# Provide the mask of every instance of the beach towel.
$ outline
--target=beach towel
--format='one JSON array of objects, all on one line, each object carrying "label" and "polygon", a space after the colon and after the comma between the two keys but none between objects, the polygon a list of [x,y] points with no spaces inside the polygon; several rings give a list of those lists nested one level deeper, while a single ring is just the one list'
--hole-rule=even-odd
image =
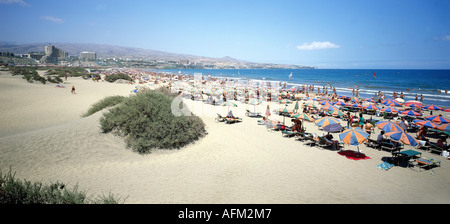
[{"label": "beach towel", "polygon": [[394,165],[387,162],[384,162],[380,164],[377,166],[380,170],[381,169],[386,170],[386,171],[393,167]]}]

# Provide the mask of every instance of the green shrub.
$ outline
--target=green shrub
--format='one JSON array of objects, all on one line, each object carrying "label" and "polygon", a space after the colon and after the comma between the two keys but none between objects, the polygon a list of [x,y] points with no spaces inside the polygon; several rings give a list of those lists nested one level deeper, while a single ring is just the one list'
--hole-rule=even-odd
[{"label": "green shrub", "polygon": [[101,127],[104,133],[112,132],[125,137],[125,141],[128,147],[134,151],[143,154],[149,153],[154,149],[175,149],[180,148],[199,139],[205,135],[205,130],[203,121],[198,117],[190,113],[191,116],[174,116],[171,111],[171,106],[174,96],[158,91],[142,91],[128,98],[118,106],[113,108],[106,112],[100,120]]},{"label": "green shrub", "polygon": [[123,79],[129,81],[133,81],[133,80],[129,75],[120,73],[115,74],[107,75],[105,78],[106,81],[110,82],[114,82],[119,79]]},{"label": "green shrub", "polygon": [[77,186],[69,190],[66,185],[59,182],[48,185],[40,182],[22,181],[15,178],[10,170],[9,173],[3,176],[0,171],[0,204],[118,204],[120,199],[116,199],[113,195],[109,194],[108,196],[103,195],[95,198],[90,198],[86,195],[86,191],[80,191]]},{"label": "green shrub", "polygon": [[92,105],[88,111],[84,114],[83,113],[82,117],[86,117],[91,115],[105,108],[114,106],[122,102],[127,98],[123,96],[109,96]]}]

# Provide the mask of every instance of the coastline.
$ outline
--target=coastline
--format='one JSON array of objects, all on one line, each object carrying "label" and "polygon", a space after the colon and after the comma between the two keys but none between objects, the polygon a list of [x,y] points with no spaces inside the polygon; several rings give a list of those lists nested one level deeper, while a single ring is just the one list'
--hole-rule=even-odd
[{"label": "coastline", "polygon": [[[207,105],[200,101],[184,100],[190,108],[200,108],[195,110],[205,123],[208,135],[195,143],[178,150],[158,150],[149,155],[141,156],[126,148],[122,139],[111,134],[101,134],[98,121],[105,110],[85,118],[79,117],[94,103],[107,96],[116,95],[129,96],[136,85],[99,82],[70,77],[65,88],[57,88],[53,85],[31,84],[22,79],[0,71],[0,105],[2,127],[0,134],[0,158],[5,158],[0,165],[1,171],[5,173],[11,168],[18,178],[37,181],[54,182],[58,180],[70,185],[77,184],[91,194],[100,194],[108,192],[127,198],[125,204],[149,203],[154,204],[165,203],[248,204],[326,204],[330,203],[347,204],[360,203],[365,204],[450,203],[450,182],[449,161],[435,154],[418,150],[425,156],[441,160],[441,166],[430,170],[418,171],[402,167],[395,167],[385,171],[377,168],[383,158],[391,156],[389,152],[380,151],[361,145],[360,150],[371,159],[354,161],[331,151],[308,146],[291,138],[282,137],[280,132],[271,132],[257,123],[258,118],[245,117],[245,109],[253,110],[254,106],[237,102],[237,107],[233,107],[234,115],[243,118],[243,122],[229,125],[215,121],[215,115],[203,111],[213,111],[226,116],[227,107]],[[314,123],[305,123],[306,130],[319,134],[323,133]],[[272,101],[269,108],[276,109],[282,106]],[[267,104],[262,103],[257,110],[263,113]],[[70,94],[71,85],[76,86],[77,94]],[[355,146],[345,146],[345,150],[356,150]],[[272,119],[280,119],[277,115],[271,114]],[[377,127],[372,139],[380,132]],[[405,145],[405,149],[416,149]],[[441,112],[446,118],[449,113]],[[289,126],[291,119],[286,119]]]}]

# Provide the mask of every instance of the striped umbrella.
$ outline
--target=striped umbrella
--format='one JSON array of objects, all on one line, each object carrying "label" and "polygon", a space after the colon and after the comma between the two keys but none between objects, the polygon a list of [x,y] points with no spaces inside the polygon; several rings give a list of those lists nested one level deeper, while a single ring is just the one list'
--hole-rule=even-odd
[{"label": "striped umbrella", "polygon": [[396,113],[400,112],[396,109],[392,107],[386,107],[380,110],[382,112],[395,113]]},{"label": "striped umbrella", "polygon": [[225,101],[227,102],[222,103],[222,106],[228,106],[228,110],[229,112],[229,107],[232,106],[233,107],[237,107],[237,104],[234,103],[230,101]]},{"label": "striped umbrella", "polygon": [[429,105],[427,106],[423,106],[423,109],[432,110],[444,110],[442,108],[435,105]]},{"label": "striped umbrella", "polygon": [[385,131],[385,133],[395,131],[402,131],[403,129],[397,124],[390,121],[379,121],[381,122],[377,122],[376,125],[378,128]]},{"label": "striped umbrella", "polygon": [[333,116],[339,116],[337,117],[344,116],[344,115],[341,111],[337,110],[336,110],[332,111],[329,111],[329,114]]},{"label": "striped umbrella", "polygon": [[442,131],[446,131],[450,132],[450,123],[447,123],[443,124],[437,127],[437,129]]},{"label": "striped umbrella", "polygon": [[296,110],[296,112],[299,108],[299,101],[296,101],[296,103],[294,107],[294,110]]},{"label": "striped umbrella", "polygon": [[359,151],[359,144],[361,144],[366,141],[369,136],[369,134],[360,128],[358,126],[357,128],[353,128],[345,130],[343,133],[339,134],[339,139],[345,144],[349,145],[358,146],[358,153]]},{"label": "striped umbrella", "polygon": [[315,120],[315,119],[306,114],[302,113],[303,114],[296,114],[292,116],[295,118],[296,118],[312,122],[316,121]]},{"label": "striped umbrella", "polygon": [[330,104],[327,104],[320,109],[322,109],[328,111],[333,111],[338,110],[340,109]]},{"label": "striped umbrella", "polygon": [[317,119],[315,122],[315,124],[319,126],[319,127],[326,126],[330,124],[336,124],[334,123],[338,124],[340,123],[339,120],[333,117],[322,117],[324,118]]},{"label": "striped umbrella", "polygon": [[309,103],[304,106],[307,107],[317,108],[317,106],[312,103]]},{"label": "striped umbrella", "polygon": [[412,110],[409,110],[401,112],[402,115],[413,116],[422,116],[422,114]]},{"label": "striped umbrella", "polygon": [[358,104],[359,103],[355,103],[349,106],[352,106],[350,107],[358,108],[362,108],[362,105]]},{"label": "striped umbrella", "polygon": [[425,119],[428,120],[432,121],[436,123],[450,123],[450,120],[441,116],[437,115],[432,115],[430,116],[426,116]]},{"label": "striped umbrella", "polygon": [[394,100],[392,101],[387,103],[386,106],[402,106],[402,104]]},{"label": "striped umbrella", "polygon": [[368,110],[380,110],[380,108],[376,106],[371,104],[372,105],[365,106],[364,108]]},{"label": "striped umbrella", "polygon": [[406,108],[407,107],[416,108],[422,108],[422,104],[417,102],[409,102],[405,103]]},{"label": "striped umbrella", "polygon": [[251,99],[248,103],[248,104],[253,105],[254,105],[254,112],[256,112],[256,105],[262,104],[261,103],[261,101],[253,98],[254,99]]},{"label": "striped umbrella", "polygon": [[388,136],[397,141],[399,141],[405,144],[413,146],[417,146],[418,144],[418,140],[417,140],[413,137],[402,130],[402,131],[389,132],[384,135]]},{"label": "striped umbrella", "polygon": [[347,106],[343,101],[339,101],[335,103],[334,104],[334,105],[341,106]]},{"label": "striped umbrella", "polygon": [[446,109],[442,110],[445,112],[450,112],[450,108]]},{"label": "striped umbrella", "polygon": [[278,111],[280,115],[287,114],[291,114],[294,112],[291,110],[286,108],[282,108],[284,109],[281,109]]},{"label": "striped umbrella", "polygon": [[371,103],[375,103],[376,101],[374,99],[370,98],[366,99],[365,100],[365,101]]},{"label": "striped umbrella", "polygon": [[413,122],[419,125],[431,128],[437,128],[437,124],[434,123],[434,122],[426,120],[413,120]]},{"label": "striped umbrella", "polygon": [[279,100],[280,104],[289,104],[293,102],[294,101],[292,101],[288,99],[284,99],[280,101]]}]

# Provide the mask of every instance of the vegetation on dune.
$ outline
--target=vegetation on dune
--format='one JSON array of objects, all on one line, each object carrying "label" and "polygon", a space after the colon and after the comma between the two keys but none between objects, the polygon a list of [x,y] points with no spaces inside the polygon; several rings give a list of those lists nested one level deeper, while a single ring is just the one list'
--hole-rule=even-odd
[{"label": "vegetation on dune", "polygon": [[84,114],[83,113],[82,117],[86,117],[91,115],[95,113],[104,109],[105,108],[114,106],[122,102],[127,98],[123,96],[109,96],[92,105],[88,111]]},{"label": "vegetation on dune", "polygon": [[143,154],[149,153],[154,149],[178,149],[197,140],[205,135],[205,130],[203,121],[198,117],[189,112],[190,116],[176,116],[171,113],[171,105],[175,95],[170,94],[166,89],[162,88],[157,90],[142,91],[137,94],[126,99],[122,103],[106,112],[100,120],[101,128],[104,133],[112,132],[125,137],[125,141],[128,147],[134,151]]},{"label": "vegetation on dune", "polygon": [[121,73],[119,73],[115,74],[107,75],[105,78],[106,81],[110,82],[114,82],[119,79],[121,79],[134,82],[132,78],[129,75]]},{"label": "vegetation on dune", "polygon": [[92,198],[93,197],[88,197],[86,191],[79,190],[77,185],[71,189],[68,189],[66,185],[60,182],[49,184],[44,184],[40,182],[33,182],[25,180],[22,181],[18,179],[9,171],[9,173],[4,175],[0,172],[0,204],[119,204],[121,199],[111,194],[107,196],[103,195]]}]

